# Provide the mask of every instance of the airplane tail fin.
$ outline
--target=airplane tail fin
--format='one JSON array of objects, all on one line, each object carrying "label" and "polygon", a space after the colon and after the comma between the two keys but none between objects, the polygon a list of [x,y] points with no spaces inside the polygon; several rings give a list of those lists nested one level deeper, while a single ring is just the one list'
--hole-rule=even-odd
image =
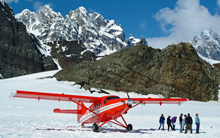
[{"label": "airplane tail fin", "polygon": [[[81,103],[77,104],[77,110],[81,110],[81,114],[77,114],[77,120],[79,123],[80,118],[86,113],[87,109],[83,102],[79,102]],[[80,104],[80,105],[79,106],[79,104]]]},{"label": "airplane tail fin", "polygon": [[77,110],[63,109],[57,108],[52,111],[55,113],[60,113],[73,114],[77,114],[77,121],[80,122],[80,118],[85,114],[88,108],[87,108],[83,102],[79,102],[78,104],[77,102]]}]

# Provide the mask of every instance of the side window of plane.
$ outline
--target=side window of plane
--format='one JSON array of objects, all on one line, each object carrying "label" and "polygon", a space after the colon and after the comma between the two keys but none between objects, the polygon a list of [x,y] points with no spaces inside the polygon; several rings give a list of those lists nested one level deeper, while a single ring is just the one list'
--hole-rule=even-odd
[{"label": "side window of plane", "polygon": [[108,103],[107,102],[105,98],[104,100],[104,104]]}]

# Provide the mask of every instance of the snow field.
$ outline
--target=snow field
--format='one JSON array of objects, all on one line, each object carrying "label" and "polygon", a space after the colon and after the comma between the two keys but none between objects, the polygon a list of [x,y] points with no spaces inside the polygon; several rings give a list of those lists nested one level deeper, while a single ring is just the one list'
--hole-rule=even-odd
[{"label": "snow field", "polygon": [[[87,91],[79,88],[80,87],[73,82],[59,82],[52,78],[38,79],[44,77],[51,76],[58,71],[50,71],[48,72],[40,73],[8,79],[0,80],[0,137],[6,138],[23,137],[31,138],[64,137],[84,138],[103,137],[107,138],[118,137],[124,138],[131,137],[135,138],[146,137],[167,137],[171,138],[182,137],[195,137],[208,138],[206,137],[215,138],[220,137],[220,103],[215,101],[205,102],[190,101],[186,102],[181,105],[162,105],[162,106],[153,104],[149,105],[140,105],[128,111],[128,114],[124,115],[124,117],[128,124],[132,124],[134,131],[130,132],[126,132],[126,130],[113,124],[111,128],[107,124],[102,127],[102,131],[98,133],[93,132],[91,129],[91,124],[87,124],[85,128],[80,128],[81,124],[77,123],[77,119],[76,115],[70,114],[57,114],[53,113],[53,108],[70,109],[76,109],[76,105],[74,103],[43,100],[37,101],[39,100],[16,98],[9,98],[11,91],[18,90],[22,90],[57,93],[64,93],[82,95],[102,96],[105,94],[99,94],[97,93],[91,94]],[[157,130],[159,126],[159,118],[162,112],[166,119],[168,115],[179,117],[180,112],[184,114],[190,113],[194,122],[195,114],[199,113],[201,124],[201,133],[195,135],[195,130],[193,130],[193,134],[185,134],[179,132],[179,121],[176,122],[176,131],[168,132],[166,124],[165,125],[165,131]],[[122,97],[127,97],[126,93],[122,92],[118,92],[107,90],[112,94]],[[135,93],[129,93],[130,97],[141,97],[143,96]],[[144,97],[161,97],[156,95],[149,95]],[[195,125],[193,122],[193,129],[195,129]]]}]

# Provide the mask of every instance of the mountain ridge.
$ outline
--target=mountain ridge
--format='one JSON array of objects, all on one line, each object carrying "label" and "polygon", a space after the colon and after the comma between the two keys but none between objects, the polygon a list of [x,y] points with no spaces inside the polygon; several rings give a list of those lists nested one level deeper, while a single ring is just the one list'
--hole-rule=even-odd
[{"label": "mountain ridge", "polygon": [[215,32],[212,30],[203,30],[200,34],[194,37],[192,41],[193,46],[194,46],[198,53],[205,57],[216,60],[220,61],[220,35]]},{"label": "mountain ridge", "polygon": [[90,90],[91,88],[106,89],[119,91],[136,92],[142,94],[160,94],[166,97],[181,97],[188,98],[192,100],[199,100],[201,101],[218,100],[218,91],[220,82],[218,78],[218,69],[213,67],[208,63],[200,58],[192,45],[188,43],[180,43],[177,45],[170,45],[162,50],[144,46],[145,45],[140,45],[118,51],[95,62],[84,62],[64,69],[56,74],[55,77],[60,81],[73,81],[79,84],[84,84],[83,87]]},{"label": "mountain ridge", "polygon": [[[80,7],[75,10],[71,10],[64,18],[59,12],[55,12],[47,5],[35,13],[28,10],[24,10],[20,13],[15,16],[18,21],[22,22],[26,25],[28,32],[35,34],[37,38],[41,40],[45,43],[64,40],[70,41],[74,40],[75,41],[82,41],[85,46],[91,51],[98,55],[107,55],[121,49],[128,47],[128,43],[125,37],[124,31],[121,26],[116,25],[115,20],[109,20],[105,19],[102,15],[95,12],[93,13],[88,13],[84,7]],[[140,43],[140,38],[139,41]]]}]

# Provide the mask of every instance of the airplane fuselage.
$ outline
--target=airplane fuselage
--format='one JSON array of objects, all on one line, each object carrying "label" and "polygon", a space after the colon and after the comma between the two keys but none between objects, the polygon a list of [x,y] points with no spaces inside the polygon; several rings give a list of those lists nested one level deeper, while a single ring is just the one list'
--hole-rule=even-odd
[{"label": "airplane fuselage", "polygon": [[[91,123],[105,122],[114,119],[116,119],[128,111],[131,108],[129,108],[127,103],[126,102],[122,102],[120,98],[116,96],[108,96],[103,98],[101,103],[93,104],[88,108],[90,109],[86,111],[84,115],[82,115],[79,121],[79,122],[84,124]],[[112,98],[113,97],[115,98]]]}]

